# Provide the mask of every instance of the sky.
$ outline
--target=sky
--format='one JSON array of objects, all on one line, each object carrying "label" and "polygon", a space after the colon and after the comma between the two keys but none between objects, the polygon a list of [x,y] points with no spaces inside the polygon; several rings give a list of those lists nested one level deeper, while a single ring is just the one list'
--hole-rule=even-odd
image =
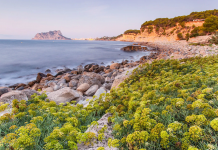
[{"label": "sky", "polygon": [[116,36],[123,33],[125,30],[132,29],[140,29],[140,26],[146,21],[153,20],[157,18],[171,18],[178,16],[187,15],[194,11],[201,11],[218,9],[218,0],[146,0],[0,0],[0,39],[31,39],[38,33],[56,30],[60,30],[64,36],[71,38],[82,38],[110,36]]}]

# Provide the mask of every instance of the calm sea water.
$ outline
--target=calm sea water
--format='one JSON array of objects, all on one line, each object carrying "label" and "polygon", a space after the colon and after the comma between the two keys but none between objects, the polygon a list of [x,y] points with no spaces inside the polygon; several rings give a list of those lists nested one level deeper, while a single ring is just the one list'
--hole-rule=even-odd
[{"label": "calm sea water", "polygon": [[46,68],[52,70],[52,73],[55,74],[55,70],[67,67],[71,69],[75,68],[80,64],[84,65],[90,63],[97,63],[99,64],[103,62],[105,66],[111,64],[111,61],[120,62],[125,59],[132,60],[137,60],[141,57],[150,53],[151,52],[129,52],[131,53],[121,51],[120,48],[131,44],[133,43],[127,42],[103,41],[51,41],[19,40],[0,40],[0,86],[10,85],[17,83],[27,83],[27,82],[35,79],[38,72],[45,72]]}]

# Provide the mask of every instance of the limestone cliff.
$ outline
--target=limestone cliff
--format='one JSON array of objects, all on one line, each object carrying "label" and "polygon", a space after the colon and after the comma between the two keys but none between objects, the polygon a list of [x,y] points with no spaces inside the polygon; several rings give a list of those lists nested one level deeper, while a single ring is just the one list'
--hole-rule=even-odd
[{"label": "limestone cliff", "polygon": [[157,27],[153,26],[153,30],[150,34],[148,31],[148,29],[144,29],[144,32],[141,28],[141,32],[137,34],[132,33],[126,34],[122,34],[124,35],[116,39],[118,41],[123,41],[140,42],[161,42],[170,41],[174,41],[178,40],[177,34],[181,32],[183,35],[184,37],[186,33],[191,33],[191,32],[194,26],[195,27],[202,26],[204,22],[205,21],[190,21],[192,22],[187,22],[185,23],[185,27],[181,27],[178,22],[175,27],[165,29],[165,30],[162,28],[161,27],[157,33],[156,28]]},{"label": "limestone cliff", "polygon": [[57,30],[53,31],[51,31],[47,32],[37,33],[34,38],[31,39],[33,40],[72,40],[69,38],[67,38],[63,36],[60,30],[55,31]]}]

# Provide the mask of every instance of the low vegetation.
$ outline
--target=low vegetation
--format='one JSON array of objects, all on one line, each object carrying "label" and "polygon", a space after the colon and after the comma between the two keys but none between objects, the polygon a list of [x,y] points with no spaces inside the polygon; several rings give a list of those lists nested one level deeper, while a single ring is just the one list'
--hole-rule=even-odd
[{"label": "low vegetation", "polygon": [[179,23],[180,23],[181,27],[182,25],[183,27],[185,22],[193,21],[195,19],[207,19],[205,18],[212,16],[210,15],[218,16],[218,10],[214,9],[215,10],[210,10],[199,12],[193,12],[186,16],[180,16],[172,18],[168,19],[170,18],[158,18],[152,21],[148,21],[144,22],[141,26],[141,28],[143,28],[150,25],[153,25],[157,27],[172,27],[176,26],[177,21]]},{"label": "low vegetation", "polygon": [[[77,149],[77,143],[83,142],[86,144],[92,144],[93,139],[101,141],[104,137],[104,131],[106,127],[99,131],[100,133],[98,137],[93,133],[89,132],[84,133],[90,124],[96,125],[98,120],[104,113],[110,113],[113,115],[107,119],[113,124],[113,134],[115,139],[109,139],[107,145],[117,147],[122,150],[188,150],[208,150],[206,149],[214,150],[218,149],[217,141],[218,137],[218,56],[212,56],[203,58],[199,57],[179,60],[156,60],[151,64],[145,63],[134,70],[131,76],[122,83],[118,89],[112,89],[110,93],[102,96],[94,101],[86,108],[81,105],[72,106],[69,104],[65,105],[58,105],[54,102],[47,100],[45,93],[40,96],[33,95],[32,100],[19,102],[16,100],[13,101],[13,114],[6,114],[0,118],[0,145],[2,149],[23,149],[27,150],[34,149],[46,149],[50,150],[55,149]],[[0,109],[3,110],[8,106],[2,105]],[[105,150],[102,146],[99,150]]]},{"label": "low vegetation", "polygon": [[132,33],[136,34],[140,33],[140,30],[138,30],[134,29],[136,30],[129,29],[131,30],[127,30],[123,33],[126,34]]}]

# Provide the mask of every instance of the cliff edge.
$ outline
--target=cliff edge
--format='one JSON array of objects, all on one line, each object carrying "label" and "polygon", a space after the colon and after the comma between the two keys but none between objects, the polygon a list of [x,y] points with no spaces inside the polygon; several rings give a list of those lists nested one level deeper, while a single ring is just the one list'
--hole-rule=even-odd
[{"label": "cliff edge", "polygon": [[31,39],[33,40],[71,40],[71,39],[64,36],[62,34],[60,30],[55,31],[57,30],[53,31],[51,31],[47,32],[37,33],[34,38]]}]

